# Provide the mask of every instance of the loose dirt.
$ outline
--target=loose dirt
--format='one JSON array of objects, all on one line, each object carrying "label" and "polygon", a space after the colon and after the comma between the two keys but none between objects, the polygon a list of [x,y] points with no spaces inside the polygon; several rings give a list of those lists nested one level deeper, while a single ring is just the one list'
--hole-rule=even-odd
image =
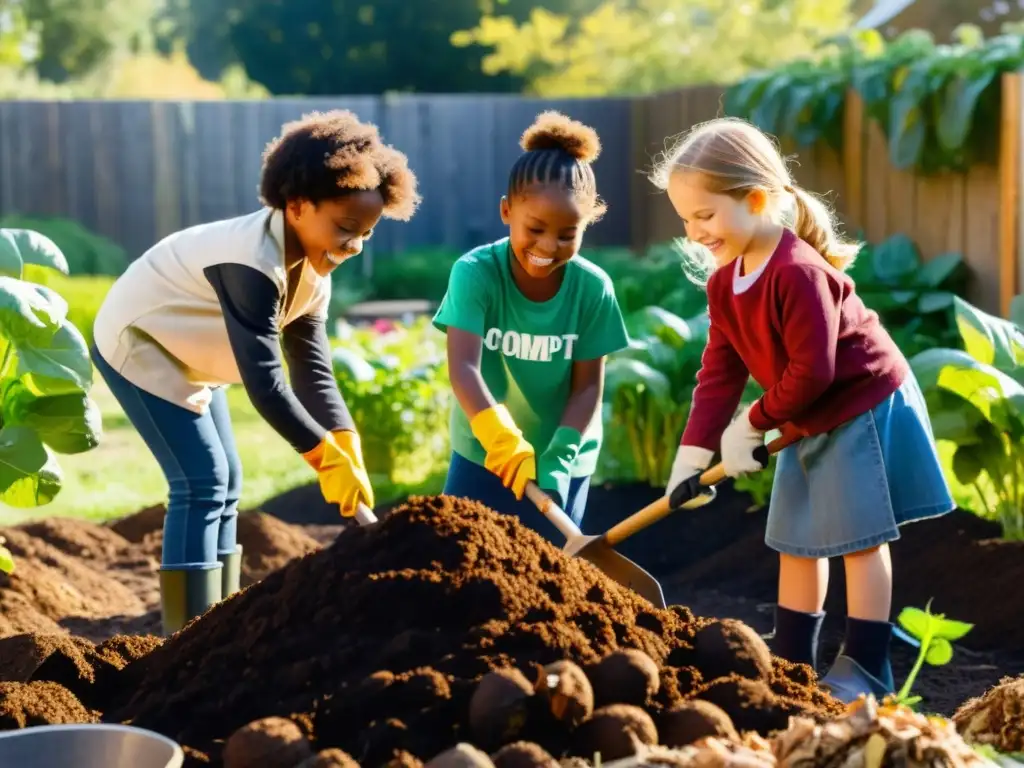
[{"label": "loose dirt", "polygon": [[[69,633],[98,643],[119,634],[148,635],[160,632],[158,572],[162,542],[163,506],[146,509],[107,526],[77,520],[53,518],[0,530],[17,562],[13,575],[0,574],[0,638],[26,633],[50,635]],[[320,548],[321,543],[298,528],[259,512],[248,512],[239,517],[239,540],[243,547],[243,587],[252,584],[291,560]]]}]

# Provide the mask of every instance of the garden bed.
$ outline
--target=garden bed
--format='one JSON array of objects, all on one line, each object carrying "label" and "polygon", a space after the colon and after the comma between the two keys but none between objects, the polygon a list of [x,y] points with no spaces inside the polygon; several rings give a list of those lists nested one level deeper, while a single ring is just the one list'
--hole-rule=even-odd
[{"label": "garden bed", "polygon": [[[163,509],[151,508],[107,526],[54,518],[2,531],[18,563],[14,575],[0,577],[0,729],[50,722],[127,721],[168,734],[189,748],[187,766],[224,765],[227,738],[251,721],[278,715],[289,722],[265,725],[280,734],[290,729],[296,750],[342,748],[365,765],[418,765],[449,745],[477,738],[465,715],[480,675],[491,669],[515,666],[534,684],[537,664],[572,658],[596,681],[595,663],[617,647],[641,648],[657,667],[658,686],[635,700],[660,725],[693,694],[720,704],[737,727],[767,735],[794,715],[818,720],[836,717],[841,710],[812,686],[802,667],[757,662],[758,653],[720,659],[701,645],[696,634],[722,631],[713,618],[738,618],[759,632],[770,630],[774,581],[773,558],[758,548],[764,513],[747,513],[747,499],[726,489],[719,501],[698,513],[674,516],[622,547],[661,576],[672,610],[656,612],[582,561],[566,557],[520,526],[473,505],[452,507],[440,500],[402,506],[378,527],[348,531],[311,486],[293,492],[241,517],[245,584],[260,583],[216,608],[168,642],[153,636],[159,625],[157,579]],[[986,692],[1004,675],[1024,672],[1024,665],[1003,650],[963,650],[958,646],[952,666],[924,670],[916,687],[928,710],[950,715],[963,701]],[[592,490],[587,532],[597,532],[655,497],[652,489],[597,487]],[[951,600],[985,603],[984,587],[1005,575],[981,570],[974,579],[963,565],[958,582],[936,592],[936,608],[969,621],[972,617],[947,606]],[[560,754],[579,749],[573,729],[540,716],[533,708],[519,735]],[[910,649],[896,648],[896,673],[901,680],[911,661]],[[907,530],[904,565],[922,557]],[[1020,601],[1019,592],[995,585],[1001,598]],[[981,623],[962,643],[986,636]],[[836,636],[830,625],[825,651],[833,652]],[[1008,634],[1003,649],[1023,646]],[[1008,615],[1021,615],[1016,603],[1004,608]],[[252,732],[232,742],[241,750]]]}]

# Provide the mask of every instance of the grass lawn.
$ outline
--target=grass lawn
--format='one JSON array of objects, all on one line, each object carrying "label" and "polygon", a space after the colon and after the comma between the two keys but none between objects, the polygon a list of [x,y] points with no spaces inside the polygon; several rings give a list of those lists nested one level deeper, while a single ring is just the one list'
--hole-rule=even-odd
[{"label": "grass lawn", "polygon": [[[57,457],[66,478],[61,492],[51,504],[33,509],[16,509],[0,504],[0,520],[8,526],[35,518],[56,516],[81,518],[102,521],[130,514],[144,507],[166,501],[167,485],[155,460],[122,411],[100,376],[96,372],[91,395],[100,407],[103,417],[104,434],[98,447],[87,453]],[[294,487],[315,482],[315,475],[298,454],[257,415],[241,385],[228,389],[234,428],[245,477],[241,507],[247,509]]]}]

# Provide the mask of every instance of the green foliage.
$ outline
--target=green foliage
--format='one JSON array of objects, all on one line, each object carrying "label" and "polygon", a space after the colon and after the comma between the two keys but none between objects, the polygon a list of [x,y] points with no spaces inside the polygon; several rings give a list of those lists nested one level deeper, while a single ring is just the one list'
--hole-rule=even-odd
[{"label": "green foliage", "polygon": [[898,616],[899,625],[919,643],[919,652],[918,657],[904,684],[895,697],[896,701],[911,708],[921,701],[921,697],[910,695],[915,680],[925,662],[933,666],[944,666],[952,660],[953,654],[952,642],[962,639],[974,626],[970,624],[949,619],[942,614],[931,614],[931,599],[923,610],[911,607],[904,608]]},{"label": "green foliage", "polygon": [[886,328],[908,358],[921,351],[939,346],[955,344],[959,338],[953,319],[954,298],[965,294],[969,273],[961,255],[956,253],[946,253],[924,262],[917,247],[906,235],[896,234],[879,244],[863,246],[849,272],[857,287],[857,292],[868,307],[878,312]]},{"label": "green foliage", "polygon": [[386,330],[374,328],[356,329],[344,324],[333,354],[337,381],[360,432],[367,469],[375,483],[385,480],[390,483],[416,485],[447,465],[449,455],[448,420],[451,404],[443,334],[433,328],[428,318],[421,318],[410,326],[395,325]]},{"label": "green foliage", "polygon": [[415,248],[390,257],[378,259],[374,262],[372,298],[378,300],[424,299],[439,302],[446,292],[451,268],[461,255],[457,251],[441,248]]},{"label": "green foliage", "polygon": [[958,297],[954,299],[954,313],[963,349],[939,348],[922,351],[910,359],[910,363],[924,391],[935,436],[945,457],[945,474],[959,504],[986,518],[1000,521],[1005,538],[1024,541],[1024,331],[1013,322],[988,315]]},{"label": "green foliage", "polygon": [[68,302],[51,288],[24,279],[27,265],[67,274],[67,262],[53,241],[39,233],[22,229],[0,229],[0,501],[15,507],[33,507],[48,504],[61,489],[62,475],[55,454],[73,454],[90,450],[98,444],[101,431],[100,411],[88,396],[93,372],[84,337],[68,319]]},{"label": "green foliage", "polygon": [[116,278],[104,275],[68,275],[55,271],[33,266],[26,266],[24,278],[52,289],[68,302],[67,318],[81,333],[90,347],[93,340],[93,325],[100,307]]},{"label": "green foliage", "polygon": [[[503,14],[486,14],[474,28],[461,30],[451,37],[454,46],[484,46],[492,50],[483,60],[484,71],[495,76],[510,74],[526,79],[530,91],[541,96],[601,96],[611,94],[648,93],[694,84],[731,82],[753,70],[777,64],[781,57],[794,58],[811,54],[820,38],[846,29],[851,21],[848,0],[755,0],[733,5],[716,0],[691,0],[683,4],[672,0],[637,0],[628,3],[607,0],[577,17],[545,4],[532,10],[527,21]],[[722,55],[740,51],[743,55]]]},{"label": "green foliage", "polygon": [[1024,34],[1008,33],[985,40],[974,29],[963,27],[956,43],[939,45],[924,30],[909,30],[887,44],[876,31],[861,31],[832,41],[826,53],[817,60],[796,61],[770,70],[758,72],[734,84],[726,93],[725,112],[750,120],[765,131],[805,147],[823,139],[837,149],[841,147],[843,130],[843,107],[847,90],[853,88],[862,97],[868,117],[880,126],[888,141],[890,163],[895,167],[930,174],[945,170],[962,171],[976,163],[994,160],[1000,119],[1001,73],[1017,71],[1024,63]]},{"label": "green foliage", "polygon": [[11,214],[0,219],[0,227],[28,229],[38,232],[52,240],[64,255],[70,275],[102,275],[119,276],[129,264],[128,254],[119,245],[109,239],[90,231],[74,220],[57,217],[41,217]]}]

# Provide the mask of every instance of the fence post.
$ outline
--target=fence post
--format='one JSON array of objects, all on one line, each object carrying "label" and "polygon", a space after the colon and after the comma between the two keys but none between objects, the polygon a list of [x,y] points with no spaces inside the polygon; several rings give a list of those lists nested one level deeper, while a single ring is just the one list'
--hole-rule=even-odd
[{"label": "fence post", "polygon": [[1021,168],[1020,158],[1022,122],[1021,117],[1022,102],[1021,90],[1024,80],[1018,72],[1003,73],[1001,82],[1002,98],[999,162],[999,295],[1000,312],[1003,317],[1008,317],[1012,299],[1019,291],[1021,228],[1020,204]]},{"label": "fence post", "polygon": [[842,155],[845,198],[843,208],[848,220],[853,222],[857,228],[865,229],[863,186],[863,152],[865,124],[863,102],[859,94],[852,89],[848,89],[845,96]]}]

